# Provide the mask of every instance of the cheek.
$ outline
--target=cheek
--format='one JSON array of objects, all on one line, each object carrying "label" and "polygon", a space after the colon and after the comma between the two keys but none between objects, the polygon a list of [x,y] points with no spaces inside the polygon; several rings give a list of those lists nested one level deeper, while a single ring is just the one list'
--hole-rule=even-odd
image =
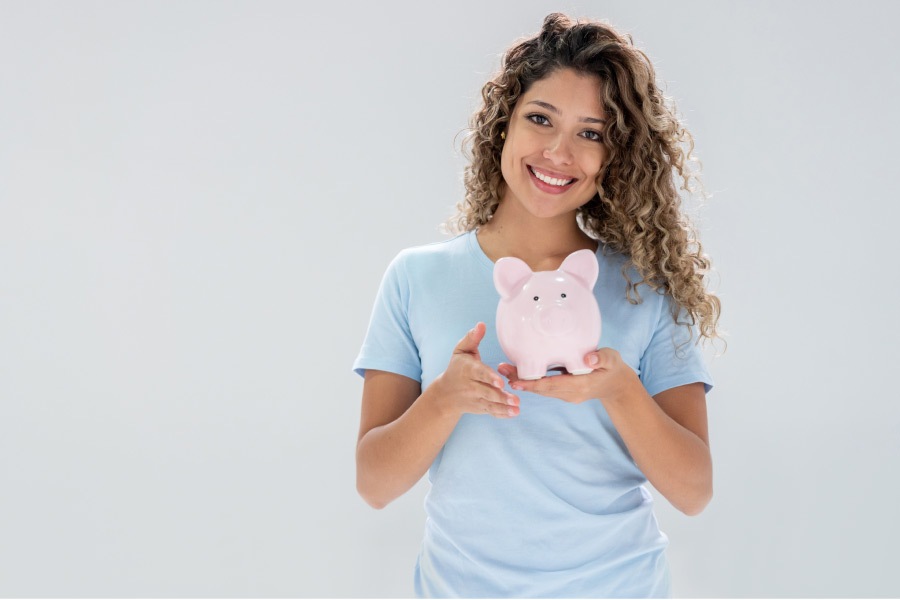
[{"label": "cheek", "polygon": [[506,143],[502,146],[500,160],[501,168],[505,171],[507,170],[513,161],[515,153],[514,147],[508,138]]},{"label": "cheek", "polygon": [[510,164],[510,154],[505,147],[501,152],[500,162],[501,172],[502,177],[504,181],[509,181],[511,175]]},{"label": "cheek", "polygon": [[586,158],[585,168],[585,172],[590,173],[594,177],[598,174],[606,159],[607,152],[603,149],[602,151],[594,153]]},{"label": "cheek", "polygon": [[597,177],[603,165],[606,156],[604,152],[603,154],[596,154],[585,158],[585,159],[581,164],[582,171],[588,176],[586,183],[590,184],[590,186],[594,186]]},{"label": "cheek", "polygon": [[500,163],[501,171],[504,181],[509,182],[523,176],[520,170],[520,165],[522,157],[521,148],[521,144],[506,144],[501,151]]}]

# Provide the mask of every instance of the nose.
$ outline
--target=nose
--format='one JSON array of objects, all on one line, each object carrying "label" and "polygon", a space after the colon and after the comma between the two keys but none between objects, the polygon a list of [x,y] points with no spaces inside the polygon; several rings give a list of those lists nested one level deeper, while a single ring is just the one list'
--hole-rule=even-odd
[{"label": "nose", "polygon": [[548,335],[553,336],[559,336],[568,334],[575,329],[576,323],[574,316],[571,310],[557,305],[552,305],[544,308],[539,312],[538,321],[539,330]]},{"label": "nose", "polygon": [[574,161],[574,155],[570,144],[564,135],[558,135],[553,138],[548,146],[543,153],[543,157],[557,164],[572,164]]}]

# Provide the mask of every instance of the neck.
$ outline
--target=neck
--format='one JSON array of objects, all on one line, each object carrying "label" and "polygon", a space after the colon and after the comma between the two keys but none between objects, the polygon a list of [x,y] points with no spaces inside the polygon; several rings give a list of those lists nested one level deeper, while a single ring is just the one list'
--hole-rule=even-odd
[{"label": "neck", "polygon": [[596,252],[597,242],[584,233],[578,225],[575,212],[552,218],[538,218],[523,212],[517,214],[508,209],[513,203],[501,202],[490,221],[478,229],[478,240],[488,257],[494,262],[504,256],[514,256],[524,261],[534,270],[551,270],[557,268],[564,258],[574,251],[586,248]]}]

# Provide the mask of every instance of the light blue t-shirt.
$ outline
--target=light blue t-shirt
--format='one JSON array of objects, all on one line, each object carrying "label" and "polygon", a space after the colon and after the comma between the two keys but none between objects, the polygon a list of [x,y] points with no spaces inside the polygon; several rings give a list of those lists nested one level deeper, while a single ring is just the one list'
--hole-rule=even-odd
[{"label": "light blue t-shirt", "polygon": [[[487,415],[464,414],[429,470],[425,533],[415,569],[415,591],[419,597],[666,597],[670,595],[669,571],[665,551],[669,539],[658,528],[645,478],[634,462],[599,399],[577,404],[507,388],[521,399],[519,416],[504,420]],[[486,322],[487,332],[479,347],[483,363],[495,370],[500,362],[510,362],[499,346],[494,322],[500,298],[492,279],[494,265],[481,248],[473,230],[448,240],[401,251],[389,265],[378,292],[365,341],[352,368],[363,377],[366,369],[390,371],[420,381],[423,390],[447,368],[454,347],[478,321]],[[626,259],[603,248],[598,248],[599,277],[593,290],[602,313],[601,347],[613,347],[638,374],[650,396],[682,384],[703,382],[708,393],[713,384],[699,348],[692,343],[675,348],[690,335],[686,325],[676,326],[670,314],[671,299],[641,285],[642,304],[632,305],[626,300],[626,282],[620,270]],[[640,280],[632,269],[632,281]]]}]

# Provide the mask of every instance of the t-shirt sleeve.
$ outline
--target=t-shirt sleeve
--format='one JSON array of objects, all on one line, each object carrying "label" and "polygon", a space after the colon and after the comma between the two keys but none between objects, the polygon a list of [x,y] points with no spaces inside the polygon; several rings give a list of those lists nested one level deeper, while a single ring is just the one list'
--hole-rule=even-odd
[{"label": "t-shirt sleeve", "polygon": [[661,309],[651,339],[640,361],[640,379],[651,396],[671,388],[692,383],[702,382],[707,393],[713,388],[713,381],[706,364],[701,348],[697,343],[699,335],[695,327],[689,327],[690,319],[686,309],[680,308],[677,325],[670,312],[675,301],[667,294],[661,304]]},{"label": "t-shirt sleeve", "polygon": [[366,369],[384,370],[402,375],[421,382],[422,373],[421,362],[418,349],[411,332],[409,320],[409,305],[410,289],[401,252],[389,265],[382,279],[375,301],[366,335],[359,354],[353,365],[353,371],[364,378]]}]

